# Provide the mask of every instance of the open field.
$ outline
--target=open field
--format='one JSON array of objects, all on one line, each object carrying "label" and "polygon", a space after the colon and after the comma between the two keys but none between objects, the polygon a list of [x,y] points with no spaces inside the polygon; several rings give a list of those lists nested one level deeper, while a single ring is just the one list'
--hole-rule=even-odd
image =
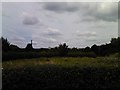
[{"label": "open field", "polygon": [[66,57],[53,57],[51,58],[47,58],[29,59],[19,60],[9,61],[3,62],[2,67],[3,65],[3,74],[2,72],[3,80],[3,90],[10,90],[23,89],[23,88],[27,90],[32,89],[36,90],[40,89],[51,88],[94,88],[120,88],[120,60],[117,58],[108,57],[88,58],[86,57],[82,58],[76,57],[78,58]]}]

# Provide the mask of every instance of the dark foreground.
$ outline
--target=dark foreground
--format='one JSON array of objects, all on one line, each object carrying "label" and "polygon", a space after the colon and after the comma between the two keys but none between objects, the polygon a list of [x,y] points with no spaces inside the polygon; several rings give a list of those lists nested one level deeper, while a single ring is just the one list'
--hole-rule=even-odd
[{"label": "dark foreground", "polygon": [[[102,63],[99,62],[99,67],[94,66],[95,61],[96,63],[95,66],[99,60],[96,61],[96,59],[86,60],[85,58],[82,62],[82,58],[81,61],[81,62],[78,60],[74,59],[75,61],[74,62],[77,62],[76,65],[74,66],[67,66],[68,63],[73,61],[66,61],[68,60],[63,58],[58,62],[58,60],[56,59],[54,62],[53,58],[51,59],[46,61],[43,63],[47,62],[46,64],[42,64],[36,60],[35,62],[40,63],[40,65],[36,65],[35,63],[30,66],[29,67],[25,65],[25,67],[22,62],[15,61],[19,63],[16,65],[23,65],[23,67],[14,66],[14,68],[9,69],[10,66],[8,68],[7,63],[5,64],[3,62],[3,67],[5,67],[5,70],[4,68],[2,74],[3,80],[2,78],[3,84],[3,90],[40,90],[50,88],[67,88],[65,89],[72,88],[83,88],[98,89],[103,88],[101,89],[112,88],[120,88],[120,70],[119,66],[112,67],[111,65],[116,63],[118,65],[117,63],[120,63],[118,59],[118,61],[112,60],[109,62],[106,60],[106,62]],[[33,61],[27,62],[28,61],[23,62],[28,64],[26,65],[33,63]],[[56,63],[60,63],[59,62],[64,63],[64,66],[63,64],[55,64],[55,62],[56,60]],[[89,66],[89,63],[92,62],[93,63],[92,66]],[[105,67],[103,66],[108,64],[109,65],[109,67]],[[73,65],[75,63],[70,63],[70,65]],[[13,67],[12,64],[11,62],[11,67]],[[69,60],[73,58],[68,58]],[[50,61],[52,61],[53,59],[54,63]],[[76,61],[78,61],[81,63],[79,63]],[[85,64],[83,64],[83,62],[84,61]],[[104,59],[102,62],[105,61]],[[64,60],[62,61],[61,61],[62,59]],[[108,63],[113,63],[111,64]],[[79,59],[78,57],[77,59]],[[88,62],[89,60],[90,62]],[[9,64],[10,65],[10,61]],[[83,65],[82,67],[82,63]],[[6,67],[4,66],[6,65]]]},{"label": "dark foreground", "polygon": [[46,67],[42,67],[37,69],[31,68],[27,68],[23,70],[19,69],[17,71],[17,69],[13,71],[12,70],[8,71],[4,71],[3,69],[3,90],[21,90],[25,89],[28,90],[32,89],[34,90],[52,88],[95,88],[93,89],[102,88],[120,88],[120,70],[118,69],[106,69],[102,68],[100,69],[96,69],[88,68],[80,69],[76,67],[77,68],[62,68],[51,66],[52,67],[47,66]]}]

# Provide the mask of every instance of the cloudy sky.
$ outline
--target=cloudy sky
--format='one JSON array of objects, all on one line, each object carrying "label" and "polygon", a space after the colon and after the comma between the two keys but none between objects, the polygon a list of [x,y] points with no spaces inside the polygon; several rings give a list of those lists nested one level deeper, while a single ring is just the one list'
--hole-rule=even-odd
[{"label": "cloudy sky", "polygon": [[100,45],[101,44],[109,43],[110,39],[118,36],[118,3],[112,2],[83,2],[32,2],[5,2],[3,3],[2,4],[2,36],[6,38],[12,43],[17,45],[20,47],[25,47],[28,42],[29,44],[30,40],[33,40],[33,46],[36,48],[52,47],[56,46],[61,43],[66,43],[71,47],[76,47],[80,48],[88,46],[92,46],[94,44]]}]

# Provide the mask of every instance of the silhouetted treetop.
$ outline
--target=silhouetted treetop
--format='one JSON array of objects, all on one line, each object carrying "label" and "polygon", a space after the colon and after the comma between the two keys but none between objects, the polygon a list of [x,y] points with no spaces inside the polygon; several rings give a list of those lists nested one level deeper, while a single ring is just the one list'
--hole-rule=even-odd
[{"label": "silhouetted treetop", "polygon": [[59,44],[58,48],[57,48],[60,55],[61,56],[65,56],[68,52],[68,45],[67,47],[66,43],[62,43],[64,44]]},{"label": "silhouetted treetop", "polygon": [[31,39],[31,43],[28,43],[26,47],[26,50],[33,50],[32,41]]},{"label": "silhouetted treetop", "polygon": [[1,40],[2,38],[2,50],[5,51],[9,51],[9,48],[10,44],[7,39],[7,37],[5,40],[2,36]]}]

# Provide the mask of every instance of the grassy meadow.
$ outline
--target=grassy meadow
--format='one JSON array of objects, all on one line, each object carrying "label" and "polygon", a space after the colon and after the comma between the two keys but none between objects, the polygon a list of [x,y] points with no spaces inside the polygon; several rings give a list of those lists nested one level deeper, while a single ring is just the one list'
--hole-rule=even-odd
[{"label": "grassy meadow", "polygon": [[84,58],[76,57],[57,57],[47,58],[43,57],[45,58],[30,59],[26,59],[10,61],[6,61],[2,63],[3,69],[3,74],[2,72],[3,80],[3,90],[10,90],[23,89],[23,88],[27,90],[32,89],[36,90],[40,89],[53,88],[96,88],[120,88],[120,59],[113,57],[102,57],[92,58],[82,57]]}]

